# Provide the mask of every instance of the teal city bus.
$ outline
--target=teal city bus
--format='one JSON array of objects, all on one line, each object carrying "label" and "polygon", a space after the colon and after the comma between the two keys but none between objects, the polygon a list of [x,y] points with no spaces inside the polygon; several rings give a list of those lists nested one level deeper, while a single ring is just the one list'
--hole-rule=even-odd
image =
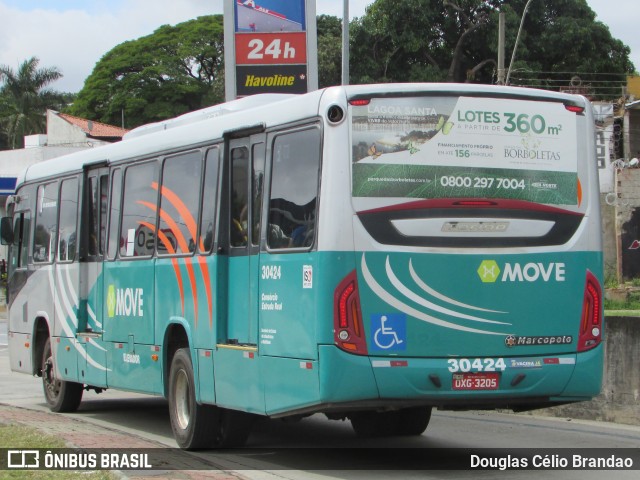
[{"label": "teal city bus", "polygon": [[391,84],[333,87],[299,96],[259,94],[133,130],[120,142],[33,165],[23,173],[2,224],[2,240],[9,245],[8,293],[10,361],[12,370],[42,377],[46,401],[54,412],[77,410],[84,390],[117,389],[167,397],[175,440],[184,449],[243,445],[256,418],[300,417],[322,412],[332,419],[349,419],[358,435],[420,435],[426,429],[433,409],[533,409],[589,399],[600,393],[603,367],[602,246],[593,113],[583,97],[522,88],[448,84]]}]

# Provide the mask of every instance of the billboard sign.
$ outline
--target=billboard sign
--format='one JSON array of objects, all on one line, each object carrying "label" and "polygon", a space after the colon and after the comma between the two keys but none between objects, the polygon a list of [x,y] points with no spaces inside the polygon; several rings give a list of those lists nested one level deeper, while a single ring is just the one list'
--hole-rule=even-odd
[{"label": "billboard sign", "polygon": [[226,0],[225,9],[225,52],[227,77],[226,82],[227,100],[258,93],[303,93],[317,88],[317,40],[315,20],[315,0]]}]

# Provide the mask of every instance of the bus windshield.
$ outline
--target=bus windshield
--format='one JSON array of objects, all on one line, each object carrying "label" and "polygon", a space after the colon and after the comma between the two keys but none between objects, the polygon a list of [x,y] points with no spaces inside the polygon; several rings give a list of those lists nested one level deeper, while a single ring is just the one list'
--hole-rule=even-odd
[{"label": "bus windshield", "polygon": [[579,116],[560,102],[460,96],[422,96],[373,98],[351,102],[352,152],[353,171],[352,188],[354,198],[389,197],[407,199],[469,198],[498,198],[569,207],[579,205],[577,126]]}]

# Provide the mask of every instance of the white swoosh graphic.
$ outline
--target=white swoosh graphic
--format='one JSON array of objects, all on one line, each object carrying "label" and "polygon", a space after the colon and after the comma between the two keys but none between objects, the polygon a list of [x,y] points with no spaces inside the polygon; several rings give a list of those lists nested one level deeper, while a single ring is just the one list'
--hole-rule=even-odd
[{"label": "white swoosh graphic", "polygon": [[87,311],[89,316],[93,321],[97,327],[101,329],[102,327],[102,323],[98,321],[96,316],[90,304],[87,301]]},{"label": "white swoosh graphic", "polygon": [[[56,295],[56,291],[52,269],[56,267],[52,266],[49,270],[49,282],[54,302],[54,307],[56,311],[56,315],[59,320],[62,327],[67,336],[73,338],[75,334],[70,327],[66,320],[67,317],[64,312],[63,306],[59,300],[61,296],[65,307],[68,312],[69,316],[73,321],[75,318],[75,325],[77,329],[77,319],[66,295],[60,272],[60,268],[58,268],[57,276],[60,281],[59,288],[60,295]],[[81,344],[77,342],[71,342],[82,357],[86,359],[89,364],[100,370],[107,371],[111,370],[95,361],[87,352]]]},{"label": "white swoosh graphic", "polygon": [[70,296],[73,303],[73,305],[78,305],[79,303],[78,297],[75,291],[72,279],[71,280],[70,273],[71,268],[69,264],[65,269],[66,277]]},{"label": "white swoosh graphic", "polygon": [[487,331],[474,328],[467,327],[436,318],[419,311],[405,304],[383,289],[377,282],[370,272],[366,263],[365,254],[363,254],[361,264],[363,276],[369,287],[378,297],[393,307],[422,321],[450,329],[474,333],[489,335],[507,335],[507,333]]},{"label": "white swoosh graphic", "polygon": [[492,310],[478,307],[460,302],[444,295],[425,284],[415,271],[412,264],[412,260],[410,258],[409,265],[410,273],[413,279],[420,288],[432,296],[450,304],[474,310],[492,313],[508,313],[502,311]]},{"label": "white swoosh graphic", "polygon": [[389,279],[395,288],[408,298],[418,304],[429,309],[448,315],[463,319],[479,322],[504,325],[511,325],[508,323],[485,319],[453,311],[435,304],[421,297],[402,284],[391,269],[389,258],[387,255],[386,262],[386,271]]}]

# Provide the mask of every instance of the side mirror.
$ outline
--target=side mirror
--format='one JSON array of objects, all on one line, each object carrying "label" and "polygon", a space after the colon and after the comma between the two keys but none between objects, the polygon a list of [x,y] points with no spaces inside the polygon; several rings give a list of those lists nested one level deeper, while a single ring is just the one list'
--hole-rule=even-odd
[{"label": "side mirror", "polygon": [[9,245],[13,244],[14,240],[14,234],[13,230],[12,217],[2,217],[0,220],[0,243],[3,245]]}]

